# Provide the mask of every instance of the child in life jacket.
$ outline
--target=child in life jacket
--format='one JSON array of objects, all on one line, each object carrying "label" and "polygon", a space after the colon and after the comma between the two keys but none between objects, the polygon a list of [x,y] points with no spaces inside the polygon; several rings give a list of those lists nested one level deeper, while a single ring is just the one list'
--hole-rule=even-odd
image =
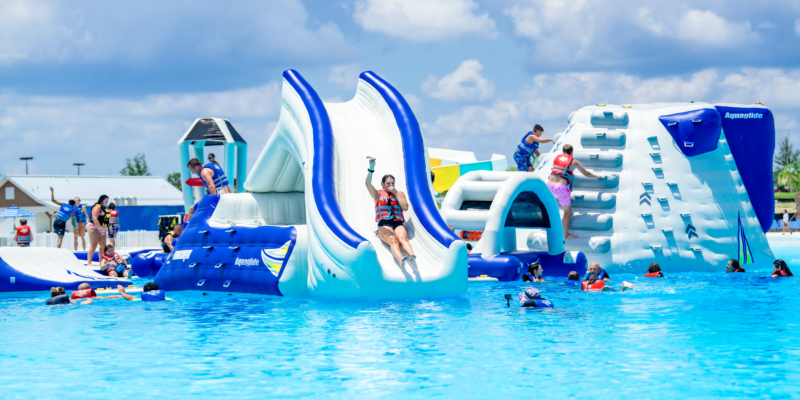
[{"label": "child in life jacket", "polygon": [[[146,302],[158,302],[168,300],[172,300],[165,297],[165,292],[159,289],[159,286],[153,282],[149,282],[143,286],[143,290],[141,296],[141,301]],[[124,287],[118,284],[118,290],[121,296],[125,299],[129,301],[134,301],[139,300],[130,295],[126,293]]]},{"label": "child in life jacket", "polygon": [[581,284],[580,276],[578,272],[576,271],[570,271],[568,275],[567,280],[564,284],[567,286],[580,286]]},{"label": "child in life jacket", "polygon": [[742,273],[746,272],[744,268],[741,267],[737,259],[730,259],[727,264],[726,267],[726,273]]},{"label": "child in life jacket", "polygon": [[664,277],[663,272],[662,274],[660,266],[658,263],[652,262],[648,268],[648,273],[643,276],[646,277]]},{"label": "child in life jacket", "polygon": [[17,247],[29,247],[33,239],[31,229],[27,224],[27,219],[20,219],[20,223],[21,225],[15,228],[14,240],[17,242]]},{"label": "child in life jacket", "polygon": [[397,189],[395,185],[395,178],[389,174],[384,175],[381,180],[381,189],[375,189],[372,184],[372,180],[376,159],[368,156],[369,164],[368,172],[365,183],[370,195],[375,203],[375,212],[379,238],[390,247],[392,254],[402,267],[405,263],[414,263],[417,258],[409,241],[407,232],[404,225],[404,211],[408,211],[409,207],[405,193]]},{"label": "child in life jacket", "polygon": [[770,277],[792,277],[793,274],[784,260],[779,259],[773,262],[774,271]]},{"label": "child in life jacket", "polygon": [[110,244],[105,246],[103,254],[101,255],[100,262],[101,271],[105,272],[110,277],[129,277],[130,273],[126,260],[114,251],[114,246]]}]

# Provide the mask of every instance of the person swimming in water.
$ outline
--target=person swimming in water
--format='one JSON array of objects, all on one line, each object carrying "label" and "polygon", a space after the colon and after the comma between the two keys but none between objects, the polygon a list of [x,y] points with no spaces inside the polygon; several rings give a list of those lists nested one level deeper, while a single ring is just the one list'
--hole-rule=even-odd
[{"label": "person swimming in water", "polygon": [[792,277],[793,274],[784,260],[779,259],[773,262],[774,271],[770,277]]},{"label": "person swimming in water", "polygon": [[742,273],[746,272],[744,268],[740,266],[738,260],[734,259],[730,259],[727,264],[726,267],[726,273]]},{"label": "person swimming in water", "polygon": [[581,285],[581,281],[579,273],[576,271],[570,271],[567,278],[567,281],[565,281],[564,285],[571,286],[579,286]]},{"label": "person swimming in water", "polygon": [[648,268],[648,273],[643,276],[646,277],[664,277],[664,275],[661,270],[660,266],[658,263],[652,262]]},{"label": "person swimming in water", "polygon": [[591,263],[588,268],[586,273],[584,277],[584,281],[589,280],[593,276],[600,280],[606,281],[610,281],[610,275],[603,269],[602,269],[598,263]]},{"label": "person swimming in water", "polygon": [[[598,263],[591,263],[587,271],[588,276],[582,283],[582,290],[597,291],[613,291],[616,290],[606,285],[610,281],[608,276]],[[623,280],[622,287],[622,291],[629,289],[633,289],[634,285]]]},{"label": "person swimming in water", "polygon": [[526,275],[525,273],[522,278],[523,282],[546,282],[542,277],[543,273],[543,269],[539,262],[534,262],[529,265]]},{"label": "person swimming in water", "polygon": [[[373,188],[372,179],[376,158],[368,157],[369,163],[368,172],[365,183],[370,195],[375,203],[375,217],[378,224],[378,237],[389,246],[394,257],[401,264],[415,262],[416,257],[409,241],[407,232],[404,226],[404,211],[408,211],[409,207],[405,193],[396,189],[394,176],[387,174],[382,177],[380,190]],[[406,256],[402,255],[405,250]]]},{"label": "person swimming in water", "polygon": [[521,308],[552,308],[553,304],[549,301],[541,297],[539,290],[533,287],[525,288],[525,291],[518,294],[518,299],[521,304]]}]

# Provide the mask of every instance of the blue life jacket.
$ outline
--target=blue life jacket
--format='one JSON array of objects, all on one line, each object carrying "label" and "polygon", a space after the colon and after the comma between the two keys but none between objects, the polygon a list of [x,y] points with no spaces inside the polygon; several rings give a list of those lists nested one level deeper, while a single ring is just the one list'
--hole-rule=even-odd
[{"label": "blue life jacket", "polygon": [[87,222],[87,219],[85,211],[85,205],[81,204],[80,206],[76,206],[74,207],[75,211],[75,216],[76,222],[80,222],[85,223]]},{"label": "blue life jacket", "polygon": [[522,276],[527,276],[531,282],[535,282],[536,279],[534,275],[530,273],[527,273]]},{"label": "blue life jacket", "polygon": [[517,147],[517,151],[522,154],[529,157],[535,154],[535,150],[537,150],[539,146],[539,142],[534,142],[534,144],[531,144],[526,141],[527,136],[534,134],[532,131],[528,131],[522,138],[521,143]]},{"label": "blue life jacket", "polygon": [[[606,278],[607,275],[604,269],[601,268],[601,270],[599,274],[598,275],[598,281],[603,279]],[[588,280],[590,278],[590,274],[587,272],[584,277],[584,280]]]},{"label": "blue life jacket", "polygon": [[567,280],[566,282],[565,280],[565,285],[570,286],[579,286],[581,285],[581,281],[579,281]]},{"label": "blue life jacket", "polygon": [[[223,170],[217,165],[213,163],[208,163],[203,166],[203,169],[209,168],[214,172],[212,179],[216,188],[218,192],[222,188],[229,185],[228,180]],[[208,185],[206,181],[201,176],[201,180],[208,191]],[[202,174],[202,168],[201,171]]]},{"label": "blue life jacket", "polygon": [[147,302],[154,302],[165,301],[165,293],[161,290],[151,290],[153,291],[142,292],[141,297],[142,301]]},{"label": "blue life jacket", "polygon": [[545,299],[533,299],[528,301],[521,307],[534,308],[552,308],[554,307],[553,303]]},{"label": "blue life jacket", "polygon": [[63,203],[55,217],[58,220],[64,221],[65,222],[69,220],[70,216],[70,214],[74,212],[75,208],[67,203]]}]

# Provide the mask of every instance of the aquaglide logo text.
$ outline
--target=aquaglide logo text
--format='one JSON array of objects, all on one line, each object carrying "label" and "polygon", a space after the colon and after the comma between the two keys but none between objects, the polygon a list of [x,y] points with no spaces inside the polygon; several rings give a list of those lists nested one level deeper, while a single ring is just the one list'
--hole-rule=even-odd
[{"label": "aquaglide logo text", "polygon": [[763,114],[759,113],[734,113],[726,112],[725,117],[723,118],[734,119],[759,119],[763,118]]},{"label": "aquaglide logo text", "polygon": [[256,258],[237,258],[235,262],[236,267],[237,266],[258,266],[260,261]]}]

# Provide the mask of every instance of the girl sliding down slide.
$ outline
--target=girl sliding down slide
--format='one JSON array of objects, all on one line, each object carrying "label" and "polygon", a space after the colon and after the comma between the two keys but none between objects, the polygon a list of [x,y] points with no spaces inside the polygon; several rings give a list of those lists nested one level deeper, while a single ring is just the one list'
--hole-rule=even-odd
[{"label": "girl sliding down slide", "polygon": [[[381,180],[381,189],[376,191],[371,182],[376,159],[368,156],[369,166],[365,184],[371,196],[375,202],[376,221],[378,222],[378,235],[383,242],[390,246],[392,254],[401,265],[406,262],[413,263],[416,258],[408,238],[407,232],[403,224],[404,220],[403,211],[408,211],[408,203],[405,193],[396,189],[395,184],[395,178],[389,174],[383,176]],[[408,255],[403,256],[402,250]]]}]

